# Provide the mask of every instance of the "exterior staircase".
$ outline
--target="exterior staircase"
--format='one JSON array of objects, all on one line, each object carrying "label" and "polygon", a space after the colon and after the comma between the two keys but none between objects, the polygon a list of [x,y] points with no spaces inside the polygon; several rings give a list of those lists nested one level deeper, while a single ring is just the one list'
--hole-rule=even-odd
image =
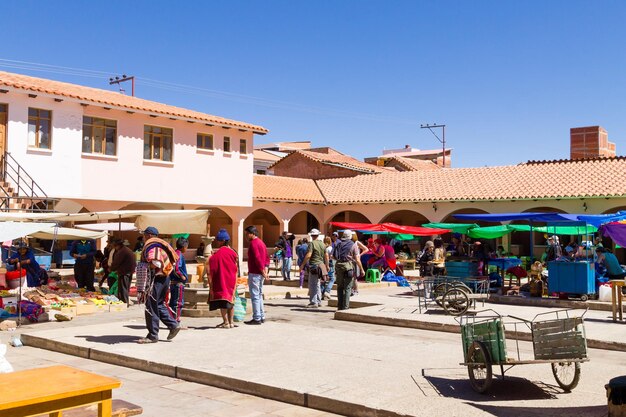
[{"label": "exterior staircase", "polygon": [[54,211],[54,207],[56,200],[49,198],[43,190],[17,161],[13,158],[9,152],[5,152],[0,158],[0,212],[49,212]]}]

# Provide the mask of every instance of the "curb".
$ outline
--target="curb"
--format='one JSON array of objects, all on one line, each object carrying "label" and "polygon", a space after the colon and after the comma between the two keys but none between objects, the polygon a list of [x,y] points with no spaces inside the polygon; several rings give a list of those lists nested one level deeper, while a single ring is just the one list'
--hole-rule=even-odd
[{"label": "curb", "polygon": [[586,302],[573,300],[549,299],[538,298],[516,297],[491,294],[487,301],[488,303],[509,305],[530,306],[552,308],[556,307],[561,308],[568,308],[585,309],[603,311],[612,311],[612,306],[610,302],[603,302],[591,300]]},{"label": "curb", "polygon": [[215,387],[299,406],[351,417],[408,417],[408,415],[399,413],[389,410],[370,407],[345,401],[273,386],[245,380],[187,368],[168,365],[99,350],[47,339],[23,332],[21,339],[24,345],[116,365],[186,381]]},{"label": "curb", "polygon": [[[435,331],[460,334],[460,325],[444,323],[436,323],[425,321],[388,317],[378,317],[352,313],[348,311],[336,311],[334,317],[335,320],[339,320],[363,323],[398,327],[411,328],[422,330]],[[587,338],[587,344],[588,348],[626,352],[626,343],[620,342],[613,342]],[[508,340],[532,341],[531,334],[526,332],[517,332],[508,330],[504,332]]]}]

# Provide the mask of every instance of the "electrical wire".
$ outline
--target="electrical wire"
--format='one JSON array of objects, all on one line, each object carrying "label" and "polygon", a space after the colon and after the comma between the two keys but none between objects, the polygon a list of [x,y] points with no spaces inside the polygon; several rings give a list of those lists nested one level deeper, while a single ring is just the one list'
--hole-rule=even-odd
[{"label": "electrical wire", "polygon": [[[252,96],[176,83],[141,77],[136,77],[137,81],[146,86],[163,90],[186,94],[190,94],[252,105],[336,117],[346,117],[381,122],[411,125],[418,126],[417,122],[392,117],[363,113],[352,112],[338,109],[324,108],[295,103]],[[25,61],[0,58],[0,67],[25,70],[101,79],[108,81],[111,75],[117,73],[116,71],[104,71],[62,66]]]}]

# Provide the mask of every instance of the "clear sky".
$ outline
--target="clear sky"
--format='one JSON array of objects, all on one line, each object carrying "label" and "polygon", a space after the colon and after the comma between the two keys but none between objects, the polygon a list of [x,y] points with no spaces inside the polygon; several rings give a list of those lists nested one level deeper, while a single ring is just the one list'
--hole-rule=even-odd
[{"label": "clear sky", "polygon": [[[626,154],[626,1],[277,1],[272,0],[244,1],[48,1],[4,0],[1,5],[0,69],[109,89],[108,76],[130,74],[138,76],[137,96],[265,126],[271,133],[256,137],[256,143],[293,140],[311,140],[315,146],[331,146],[359,158],[379,154],[383,148],[398,148],[408,144],[421,149],[439,148],[439,142],[427,130],[419,130],[420,123],[445,123],[448,146],[454,148],[453,163],[455,167],[512,164],[532,159],[557,159],[569,157],[569,127],[601,125],[609,131],[609,140],[616,142],[618,154]],[[32,64],[15,64],[6,59],[82,69],[65,73],[34,71]]]}]

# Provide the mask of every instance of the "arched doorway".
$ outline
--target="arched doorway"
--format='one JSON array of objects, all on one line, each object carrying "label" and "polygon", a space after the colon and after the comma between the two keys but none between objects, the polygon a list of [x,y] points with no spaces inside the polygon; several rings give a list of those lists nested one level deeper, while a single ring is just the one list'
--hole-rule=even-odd
[{"label": "arched doorway", "polygon": [[[530,255],[530,232],[516,232],[511,234],[511,246],[517,245],[517,249],[511,251],[519,250],[520,255]],[[533,232],[533,239],[534,257],[539,260],[547,247],[547,242],[543,232]],[[549,213],[555,213],[568,214],[561,209],[550,207],[536,207],[522,211],[522,213],[536,212]],[[568,241],[561,241],[562,246],[565,247],[569,241],[569,237],[563,235],[561,238]],[[529,221],[514,221],[510,224],[517,224],[528,225]],[[534,222],[532,226],[545,226],[545,223],[541,222]]]},{"label": "arched doorway", "polygon": [[421,225],[429,222],[427,218],[423,215],[417,212],[409,210],[398,210],[389,213],[381,219],[381,223],[385,222],[394,223],[399,225],[408,226],[423,226]]},{"label": "arched doorway", "polygon": [[447,215],[440,223],[475,223],[481,226],[491,226],[499,224],[494,222],[474,221],[469,221],[458,219],[453,215],[460,214],[490,214],[486,211],[481,209],[473,208],[463,208],[465,209],[460,209],[452,212]]},{"label": "arched doorway", "polygon": [[300,211],[290,219],[289,224],[289,232],[295,235],[302,235],[307,234],[312,228],[320,229],[320,223],[314,215],[307,211]]},{"label": "arched doorway", "polygon": [[[273,248],[280,236],[280,223],[276,216],[266,209],[257,209],[246,218],[244,222],[244,229],[249,226],[252,225],[256,226],[259,232],[259,237],[261,238],[268,248]],[[244,240],[244,247],[248,248],[248,242]]]}]

